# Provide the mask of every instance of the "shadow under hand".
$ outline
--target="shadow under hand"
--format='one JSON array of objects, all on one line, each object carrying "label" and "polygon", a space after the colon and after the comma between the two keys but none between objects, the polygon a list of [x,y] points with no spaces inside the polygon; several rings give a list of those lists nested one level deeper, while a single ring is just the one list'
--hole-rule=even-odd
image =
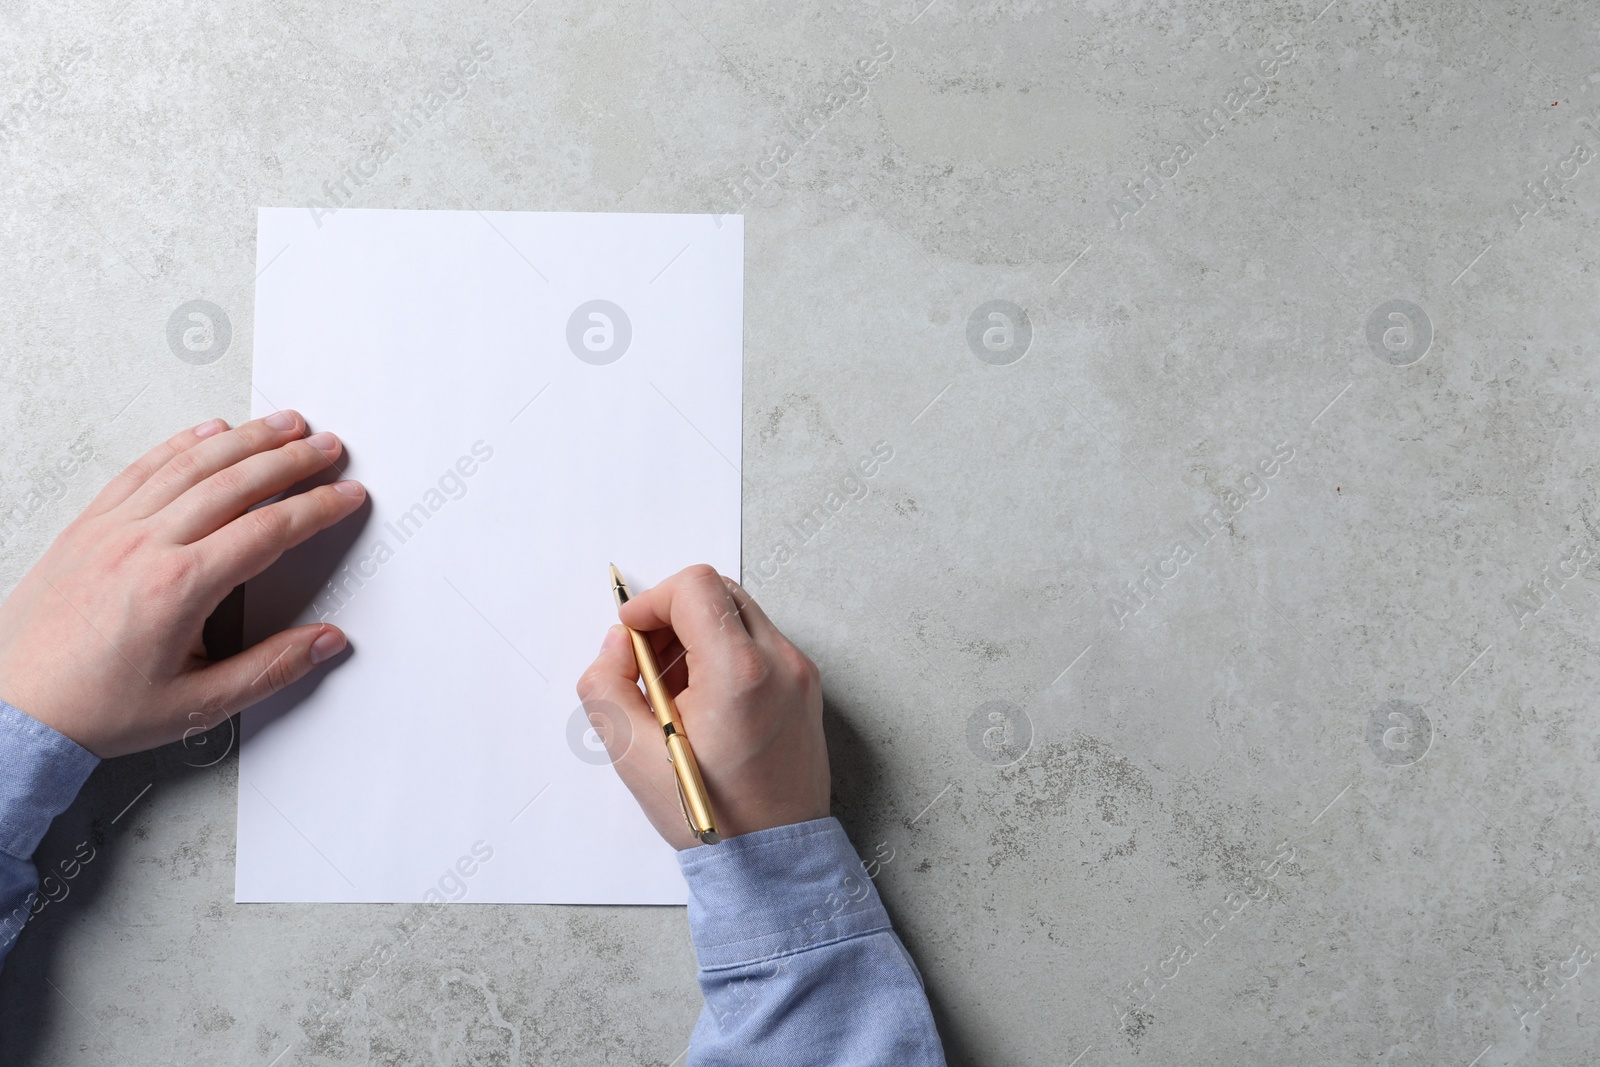
[{"label": "shadow under hand", "polygon": [[[236,715],[212,729],[153,750],[101,762],[67,811],[55,819],[33,858],[40,876],[39,902],[0,970],[0,1063],[21,1067],[42,1062],[41,1038],[59,1014],[79,1014],[62,988],[79,984],[71,977],[76,971],[95,972],[94,947],[82,938],[73,941],[87,953],[58,960],[64,941],[92,925],[86,921],[114,879],[119,855],[134,847],[122,839],[130,833],[139,841],[152,835],[147,811],[159,796],[168,804],[184,804],[170,795],[175,791],[227,790],[236,785],[241,719]],[[370,500],[348,519],[284,554],[272,567],[225,597],[203,626],[208,659],[221,660],[288,626],[325,590],[371,517]],[[277,719],[313,692],[326,673],[352,653],[348,649],[251,710],[251,733]],[[339,478],[332,469],[323,476],[296,487],[295,492]],[[214,796],[178,811],[208,810]],[[99,1050],[120,1057],[113,1044]]]},{"label": "shadow under hand", "polygon": [[[370,497],[347,519],[283,554],[273,565],[242,588],[249,607],[241,628],[241,638],[249,646],[297,623],[308,608],[317,602],[330,611],[327,620],[352,596],[357,595],[361,581],[341,571],[370,520],[372,513]],[[265,731],[313,693],[329,672],[352,654],[351,645],[337,656],[313,670],[308,675],[251,707],[244,737]],[[343,475],[333,470],[304,487],[335,481]]]},{"label": "shadow under hand", "polygon": [[[902,815],[895,813],[887,766],[876,754],[855,723],[867,718],[824,690],[824,724],[832,780],[831,813],[838,818],[860,854],[872,856],[876,842],[883,841],[903,848],[905,828]],[[948,1007],[943,976],[921,968],[926,994],[950,1065],[982,1063],[975,1042],[962,1031]],[[887,899],[884,903],[898,935],[916,960],[920,947],[896,917]],[[930,901],[928,907],[937,907],[937,903]]]}]

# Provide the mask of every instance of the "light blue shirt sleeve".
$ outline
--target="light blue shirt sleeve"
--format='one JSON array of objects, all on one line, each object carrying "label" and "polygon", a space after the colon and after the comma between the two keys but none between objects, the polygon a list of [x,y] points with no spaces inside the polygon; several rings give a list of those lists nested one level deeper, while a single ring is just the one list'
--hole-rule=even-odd
[{"label": "light blue shirt sleeve", "polygon": [[765,830],[682,851],[678,858],[689,887],[688,914],[705,1005],[692,1034],[687,1067],[824,1064],[835,1067],[944,1065],[945,1059],[918,970],[894,932],[874,886],[838,820],[829,818]]},{"label": "light blue shirt sleeve", "polygon": [[[874,887],[837,819],[829,818],[752,833],[678,854],[690,891],[688,914],[705,1005],[691,1038],[688,1067],[811,1064],[850,1067],[891,1063],[899,1067],[944,1067],[943,1052],[917,969],[896,935]],[[32,857],[50,822],[70,805],[99,760],[76,743],[6,703],[0,701],[0,964],[13,946],[35,903],[38,880]]]},{"label": "light blue shirt sleeve", "polygon": [[0,700],[0,966],[14,944],[35,903],[38,875],[31,858],[53,819],[69,807],[99,759],[63,735]]}]

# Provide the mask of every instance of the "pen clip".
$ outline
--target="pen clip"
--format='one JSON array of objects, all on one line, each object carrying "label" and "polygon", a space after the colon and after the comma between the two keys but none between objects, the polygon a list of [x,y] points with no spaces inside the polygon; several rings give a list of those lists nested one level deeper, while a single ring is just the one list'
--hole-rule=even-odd
[{"label": "pen clip", "polygon": [[[674,781],[680,805],[686,824],[694,836],[699,840],[700,834],[690,814],[686,795],[684,792],[681,780],[674,773]],[[672,762],[670,756],[668,762]]]}]

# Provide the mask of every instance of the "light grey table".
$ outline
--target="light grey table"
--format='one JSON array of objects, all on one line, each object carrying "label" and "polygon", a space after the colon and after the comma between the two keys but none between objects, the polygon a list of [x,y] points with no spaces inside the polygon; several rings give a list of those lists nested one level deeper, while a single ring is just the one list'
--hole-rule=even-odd
[{"label": "light grey table", "polygon": [[[102,482],[155,439],[209,416],[248,413],[256,205],[743,212],[748,217],[745,574],[771,614],[824,668],[838,806],[924,975],[954,1062],[979,1064],[1591,1064],[1597,1041],[1596,730],[1596,204],[1600,202],[1600,26],[1592,6],[1358,0],[1094,5],[953,2],[712,5],[701,0],[351,4],[22,3],[0,14],[4,253],[0,262],[3,583],[7,589]],[[679,1064],[699,1003],[683,915],[675,909],[485,907],[233,905],[235,759],[179,748],[104,765],[40,851],[43,865],[95,850],[20,942],[0,980],[0,1060],[8,1064]],[[864,497],[829,510],[828,494],[878,441],[894,451]],[[74,444],[94,459],[63,479],[49,469]],[[488,53],[468,78],[445,73],[475,47]]]}]

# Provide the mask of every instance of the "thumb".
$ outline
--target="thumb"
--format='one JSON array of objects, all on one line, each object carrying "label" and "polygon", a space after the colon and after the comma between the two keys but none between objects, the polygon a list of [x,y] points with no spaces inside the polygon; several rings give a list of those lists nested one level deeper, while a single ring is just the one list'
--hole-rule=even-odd
[{"label": "thumb", "polygon": [[658,832],[673,846],[680,849],[698,844],[684,824],[672,772],[662,744],[660,728],[638,684],[639,673],[630,638],[625,627],[618,625],[609,628],[597,658],[578,680],[578,694],[597,732],[602,735],[614,768]]},{"label": "thumb", "polygon": [[655,720],[637,684],[639,674],[631,642],[624,627],[615,624],[608,629],[597,657],[578,679],[577,692],[591,723],[604,742],[613,765],[619,765],[632,751],[635,735],[646,737]]},{"label": "thumb", "polygon": [[235,655],[199,670],[194,679],[200,704],[220,721],[300,680],[317,665],[334,657],[346,648],[347,641],[342,631],[331,624],[316,623],[284,630]]}]

